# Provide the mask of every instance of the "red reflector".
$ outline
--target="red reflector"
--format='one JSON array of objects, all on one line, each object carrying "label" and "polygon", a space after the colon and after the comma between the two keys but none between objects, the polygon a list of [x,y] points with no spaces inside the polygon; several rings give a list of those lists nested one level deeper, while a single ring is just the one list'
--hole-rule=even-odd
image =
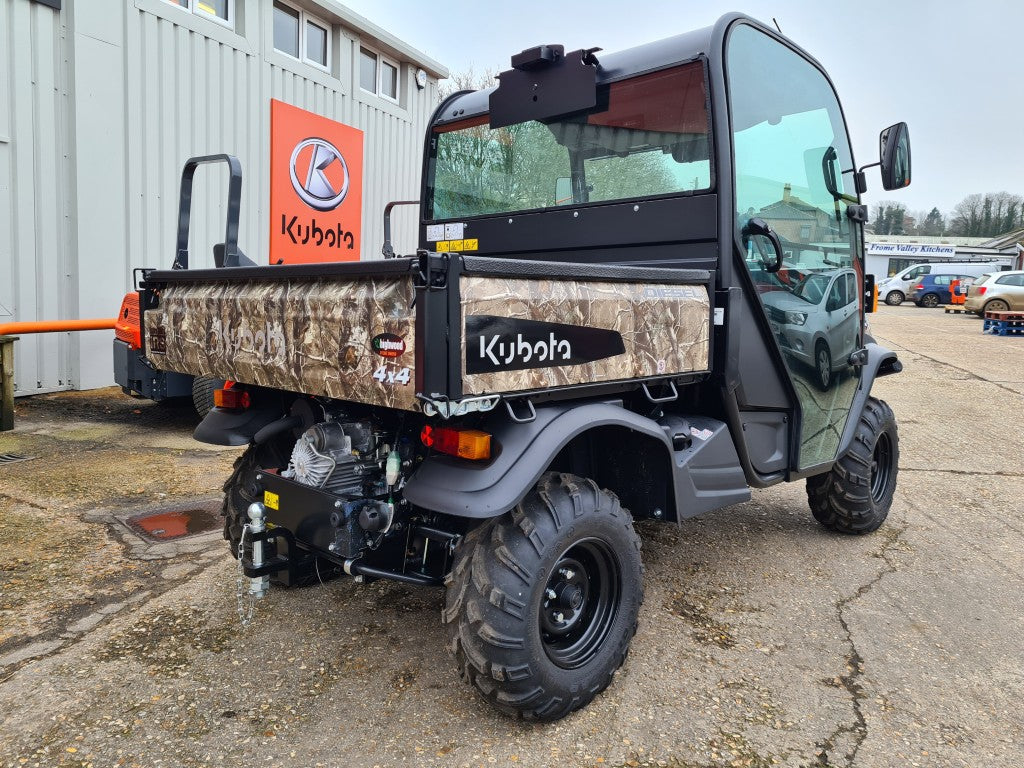
[{"label": "red reflector", "polygon": [[461,458],[477,460],[490,458],[490,434],[474,429],[459,429],[426,425],[421,432],[421,441],[425,446],[446,454]]},{"label": "red reflector", "polygon": [[214,404],[216,407],[235,410],[250,408],[251,402],[251,398],[247,391],[228,386],[229,384],[233,385],[233,382],[227,382],[224,389],[214,390]]},{"label": "red reflector", "polygon": [[987,287],[986,286],[982,286],[978,288],[978,295],[984,295],[987,289]]}]

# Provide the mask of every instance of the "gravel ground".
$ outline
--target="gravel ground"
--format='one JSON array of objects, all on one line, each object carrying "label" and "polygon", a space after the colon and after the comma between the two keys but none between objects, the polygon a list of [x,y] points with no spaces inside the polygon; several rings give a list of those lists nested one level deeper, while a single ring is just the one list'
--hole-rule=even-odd
[{"label": "gravel ground", "polygon": [[357,585],[346,579],[301,590],[273,590],[259,606],[255,624],[243,629],[236,614],[236,569],[217,530],[163,545],[146,543],[123,522],[144,509],[213,506],[236,453],[193,443],[191,409],[131,400],[113,389],[19,399],[16,431],[0,435],[0,452],[35,457],[0,467],[0,766],[393,766],[397,765],[720,766],[1019,766],[1024,760],[1024,630],[1020,600],[1024,561],[1024,433],[1019,429],[1024,377],[1024,338],[983,336],[978,319],[908,306],[883,308],[871,321],[877,339],[899,352],[905,373],[877,381],[875,393],[891,402],[900,424],[902,457],[897,496],[888,524],[863,539],[832,536],[813,523],[800,483],[756,492],[752,501],[675,526],[643,524],[647,597],[629,659],[612,686],[589,707],[553,725],[525,725],[494,714],[456,675],[442,640],[439,592],[386,583]]}]

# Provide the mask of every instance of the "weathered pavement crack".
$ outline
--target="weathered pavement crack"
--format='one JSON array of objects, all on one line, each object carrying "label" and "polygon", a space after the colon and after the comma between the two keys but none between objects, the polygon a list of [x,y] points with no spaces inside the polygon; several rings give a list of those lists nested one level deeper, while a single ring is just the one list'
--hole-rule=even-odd
[{"label": "weathered pavement crack", "polygon": [[[6,649],[0,660],[18,657],[15,661],[0,662],[0,683],[6,682],[27,665],[58,655],[86,638],[97,628],[109,624],[126,608],[138,603],[150,603],[181,584],[182,582],[218,565],[219,558],[199,555],[199,564],[180,575],[177,579],[159,581],[138,593],[139,597],[134,600],[131,595],[124,597],[112,597],[89,614],[96,617],[96,621],[77,631],[67,621],[25,644]],[[167,566],[185,559],[186,555],[166,561]]]},{"label": "weathered pavement crack", "polygon": [[24,505],[37,510],[46,511],[47,507],[26,499],[23,499],[13,495],[1,492],[0,493],[0,499],[8,500],[16,504]]},{"label": "weathered pavement crack", "polygon": [[932,362],[938,365],[945,366],[964,374],[968,378],[987,383],[1009,392],[1014,395],[1021,397],[1022,393],[1010,387],[1006,386],[1000,381],[984,378],[973,371],[969,369],[961,367],[947,361],[926,355],[917,350],[912,350],[904,346],[902,346],[888,339],[882,339],[888,346],[895,351],[899,351],[906,352]]},{"label": "weathered pavement crack", "polygon": [[1004,471],[988,471],[941,468],[913,467],[908,467],[901,464],[899,468],[899,472],[922,472],[948,474],[963,476],[989,476],[1019,478],[1024,478],[1024,473],[1020,472]]},{"label": "weathered pavement crack", "polygon": [[838,768],[830,754],[838,748],[841,737],[849,735],[853,738],[853,746],[843,755],[845,768],[853,768],[856,764],[856,757],[868,734],[868,724],[861,705],[867,698],[860,681],[864,673],[864,660],[858,649],[845,613],[847,607],[864,596],[887,575],[895,572],[899,566],[890,556],[890,552],[900,541],[907,528],[906,524],[890,534],[888,540],[877,553],[887,564],[872,579],[857,588],[853,594],[838,600],[835,605],[838,620],[845,636],[845,641],[849,647],[849,653],[846,658],[846,673],[838,677],[839,684],[850,695],[853,709],[853,720],[849,723],[842,723],[824,740],[816,744],[816,765],[820,768]]}]

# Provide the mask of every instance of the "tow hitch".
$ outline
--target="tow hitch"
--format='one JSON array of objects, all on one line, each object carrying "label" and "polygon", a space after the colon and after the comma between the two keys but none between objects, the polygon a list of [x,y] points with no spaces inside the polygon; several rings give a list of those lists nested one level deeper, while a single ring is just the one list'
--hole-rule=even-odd
[{"label": "tow hitch", "polygon": [[[299,556],[300,550],[296,547],[294,535],[286,528],[279,527],[267,528],[265,504],[256,501],[248,507],[247,513],[250,520],[243,528],[238,548],[239,575],[237,585],[238,614],[244,627],[252,622],[256,603],[270,590],[270,575],[288,572],[288,584],[294,584],[300,568],[306,565],[314,556],[310,554]],[[277,539],[284,539],[288,556],[277,553]],[[270,556],[271,547],[274,554]]]}]

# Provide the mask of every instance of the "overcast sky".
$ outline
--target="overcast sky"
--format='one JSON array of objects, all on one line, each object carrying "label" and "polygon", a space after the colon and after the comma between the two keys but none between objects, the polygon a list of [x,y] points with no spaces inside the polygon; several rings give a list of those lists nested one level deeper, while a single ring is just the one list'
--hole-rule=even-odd
[{"label": "overcast sky", "polygon": [[909,210],[927,210],[936,205],[946,215],[967,193],[1003,191],[1024,194],[1024,0],[974,0],[815,2],[808,0],[749,0],[726,3],[716,0],[587,0],[506,0],[500,3],[475,0],[340,0],[344,4],[448,67],[452,73],[508,69],[510,55],[540,43],[563,43],[567,50],[598,46],[610,52],[711,24],[725,12],[740,10],[771,25],[773,15],[784,33],[822,62],[836,84],[849,124],[858,165],[877,161],[878,131],[900,119],[909,123],[913,155],[913,184],[900,192],[884,193],[876,170],[868,170],[868,203],[889,199],[905,204]]}]

